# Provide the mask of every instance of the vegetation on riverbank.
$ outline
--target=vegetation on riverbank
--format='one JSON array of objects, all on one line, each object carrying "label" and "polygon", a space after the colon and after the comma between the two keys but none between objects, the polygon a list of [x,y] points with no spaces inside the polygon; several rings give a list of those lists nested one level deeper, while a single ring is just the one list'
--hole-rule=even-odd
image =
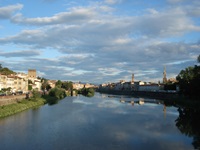
[{"label": "vegetation on riverbank", "polygon": [[186,96],[198,99],[200,99],[200,69],[200,54],[197,59],[197,61],[199,64],[194,66],[195,67],[190,66],[190,67],[185,68],[185,70],[181,70],[177,77],[178,83],[180,87],[180,93]]},{"label": "vegetation on riverbank", "polygon": [[12,115],[25,110],[39,106],[43,105],[47,103],[50,105],[57,103],[59,100],[64,98],[65,96],[66,98],[66,93],[64,89],[58,88],[57,87],[52,89],[51,89],[47,95],[42,95],[39,91],[35,90],[33,90],[31,98],[22,100],[14,104],[7,105],[5,106],[1,106],[0,109],[0,118]]},{"label": "vegetation on riverbank", "polygon": [[192,99],[180,98],[176,98],[178,99],[164,100],[163,100],[166,106],[172,106],[186,108],[190,108],[200,110],[200,101],[196,99]]},{"label": "vegetation on riverbank", "polygon": [[83,88],[77,92],[79,93],[77,94],[81,94],[88,97],[93,97],[95,92],[96,91],[92,88]]},{"label": "vegetation on riverbank", "polygon": [[56,87],[52,89],[48,92],[50,93],[46,95],[43,95],[42,98],[44,98],[49,105],[55,104],[59,102],[58,101],[66,97],[67,95],[67,94],[65,90],[61,88]]},{"label": "vegetation on riverbank", "polygon": [[39,106],[44,105],[46,102],[46,100],[42,98],[38,98],[36,99],[32,98],[28,100],[25,99],[21,101],[20,101],[17,103],[4,106],[1,106],[0,109],[0,118],[8,116],[15,114],[19,112],[21,112],[28,109]]}]

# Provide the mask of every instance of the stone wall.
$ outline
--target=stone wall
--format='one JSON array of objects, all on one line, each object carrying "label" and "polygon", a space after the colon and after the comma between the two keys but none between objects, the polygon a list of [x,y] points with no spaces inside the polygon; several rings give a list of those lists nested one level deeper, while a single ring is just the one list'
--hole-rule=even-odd
[{"label": "stone wall", "polygon": [[22,95],[18,95],[4,96],[0,96],[0,106],[11,104],[16,103],[19,101],[20,101],[26,98],[26,95],[24,94]]},{"label": "stone wall", "polygon": [[181,96],[177,93],[160,92],[142,91],[132,91],[128,90],[130,91],[126,90],[128,91],[123,90],[125,91],[120,90],[122,91],[118,90],[119,91],[115,90],[110,90],[100,89],[96,91],[99,91],[97,92],[110,94],[121,95],[127,95],[135,97],[141,97],[146,98],[144,97],[151,98],[152,98],[164,100],[175,99],[181,98]]}]

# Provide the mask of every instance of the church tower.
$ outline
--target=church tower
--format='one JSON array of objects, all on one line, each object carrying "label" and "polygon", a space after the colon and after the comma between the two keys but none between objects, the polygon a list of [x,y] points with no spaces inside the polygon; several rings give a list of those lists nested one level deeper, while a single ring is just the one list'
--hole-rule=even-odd
[{"label": "church tower", "polygon": [[164,84],[167,83],[166,70],[166,66],[164,66],[163,78],[163,82]]},{"label": "church tower", "polygon": [[132,78],[131,82],[134,83],[134,74],[132,74]]},{"label": "church tower", "polygon": [[36,70],[34,69],[29,69],[28,72],[28,77],[31,78],[36,78]]}]

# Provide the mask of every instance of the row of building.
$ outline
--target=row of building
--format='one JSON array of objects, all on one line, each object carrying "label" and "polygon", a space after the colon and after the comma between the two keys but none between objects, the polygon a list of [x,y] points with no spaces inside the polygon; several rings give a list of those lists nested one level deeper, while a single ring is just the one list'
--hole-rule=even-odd
[{"label": "row of building", "polygon": [[[33,90],[34,89],[41,90],[42,84],[41,79],[38,79],[37,77],[36,70],[32,69],[30,69],[29,71],[28,69],[28,74],[23,73],[19,73],[8,75],[6,75],[0,74],[0,92],[2,89],[6,89],[10,88],[11,93],[15,93],[20,91],[21,92],[25,93],[29,91],[29,86],[31,86]],[[72,83],[73,87],[73,89],[78,90],[84,88],[93,88],[97,87],[95,85],[86,83],[86,84],[78,82],[76,83]],[[59,80],[48,80],[48,83],[52,89],[53,88],[56,86],[56,82]]]},{"label": "row of building", "polygon": [[[99,87],[99,89],[107,90],[124,91],[122,90],[131,91],[155,91],[153,92],[158,91],[163,91],[164,89],[165,84],[168,82],[173,83],[177,82],[176,79],[172,78],[171,78],[167,80],[166,73],[166,68],[164,68],[163,77],[163,82],[161,83],[144,82],[142,81],[134,81],[134,74],[132,74],[132,80],[129,82],[124,81],[126,80],[120,80],[120,82],[115,83],[111,83],[101,84]],[[177,91],[179,90],[178,85],[176,89]]]},{"label": "row of building", "polygon": [[150,83],[139,81],[134,82],[130,82],[120,81],[121,82],[113,83],[102,84],[98,87],[101,89],[110,90],[121,91],[125,90],[126,91],[159,91],[164,90],[164,84]]},{"label": "row of building", "polygon": [[[98,87],[92,84],[86,83],[77,82],[73,82],[72,85],[74,90],[79,90],[83,88],[96,88]],[[47,81],[51,88],[54,88],[56,86],[56,82],[59,80],[49,80]]]},{"label": "row of building", "polygon": [[36,70],[28,70],[28,74],[23,73],[19,73],[8,75],[6,75],[0,74],[0,90],[5,89],[11,88],[10,89],[12,93],[14,93],[19,92],[19,91],[24,93],[29,91],[28,90],[29,85],[33,88],[31,89],[36,89],[40,90],[42,84],[40,79],[37,79],[36,72]]}]

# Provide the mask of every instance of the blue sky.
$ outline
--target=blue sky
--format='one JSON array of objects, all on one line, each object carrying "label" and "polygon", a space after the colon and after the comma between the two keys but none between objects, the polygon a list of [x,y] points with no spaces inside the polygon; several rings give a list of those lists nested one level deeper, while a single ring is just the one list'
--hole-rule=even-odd
[{"label": "blue sky", "polygon": [[55,79],[96,83],[117,82],[123,79],[127,81],[131,81],[131,74],[135,73],[135,80],[150,81],[162,81],[163,66],[167,66],[167,78],[175,77],[184,68],[195,65],[197,57],[200,53],[200,0],[150,0],[136,0],[132,1],[128,0],[50,0],[39,0],[35,1],[19,0],[0,0],[0,63],[3,67],[7,67],[17,72],[23,72],[27,73],[27,69],[36,69],[39,76],[51,79]]}]

